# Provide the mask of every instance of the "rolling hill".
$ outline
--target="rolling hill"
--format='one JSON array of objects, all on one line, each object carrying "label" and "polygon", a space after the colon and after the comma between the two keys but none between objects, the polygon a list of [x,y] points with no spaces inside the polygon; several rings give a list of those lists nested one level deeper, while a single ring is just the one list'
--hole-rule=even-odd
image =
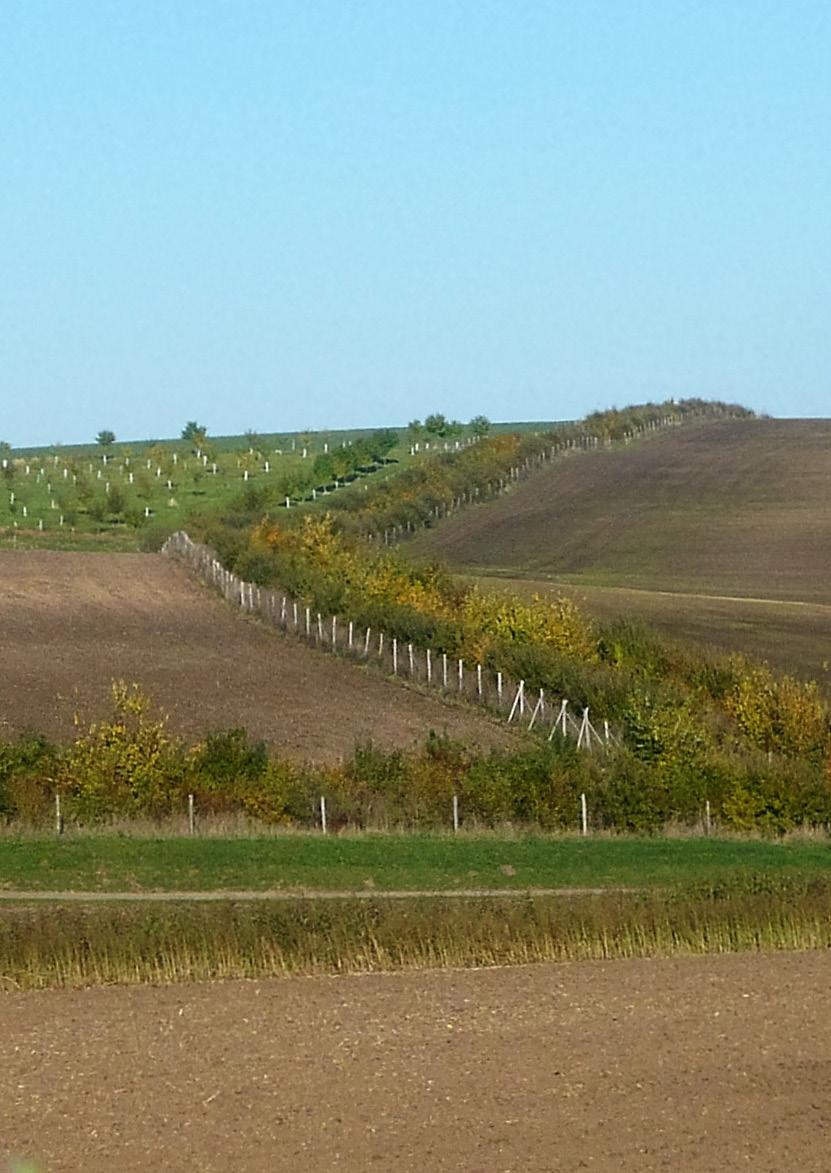
[{"label": "rolling hill", "polygon": [[564,588],[584,598],[589,610],[603,619],[617,614],[638,615],[673,636],[747,651],[804,674],[825,676],[831,654],[831,420],[712,420],[662,432],[631,446],[580,453],[547,466],[498,499],[458,513],[407,544],[409,554],[439,558],[453,568],[476,576],[485,586],[510,585],[526,591]]}]

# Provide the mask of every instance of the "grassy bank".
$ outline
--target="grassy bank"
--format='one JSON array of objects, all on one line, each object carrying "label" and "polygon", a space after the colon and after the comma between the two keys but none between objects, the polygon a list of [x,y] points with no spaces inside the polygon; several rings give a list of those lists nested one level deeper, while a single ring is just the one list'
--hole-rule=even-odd
[{"label": "grassy bank", "polygon": [[370,972],[414,968],[506,965],[543,961],[572,961],[758,950],[826,948],[831,944],[831,885],[828,881],[780,880],[775,882],[703,887],[667,894],[608,895],[567,900],[493,899],[462,902],[436,898],[398,902],[345,900],[203,906],[185,905],[7,908],[0,911],[0,988],[22,989],[99,984],[269,977],[287,974]]},{"label": "grassy bank", "polygon": [[355,837],[288,834],[256,838],[155,838],[111,837],[103,834],[54,838],[0,838],[0,888],[46,891],[204,891],[220,889],[389,890],[441,890],[467,888],[510,889],[567,887],[660,886],[717,880],[738,873],[831,875],[831,845],[825,839],[783,842],[711,838],[590,839],[541,837],[364,835]]}]

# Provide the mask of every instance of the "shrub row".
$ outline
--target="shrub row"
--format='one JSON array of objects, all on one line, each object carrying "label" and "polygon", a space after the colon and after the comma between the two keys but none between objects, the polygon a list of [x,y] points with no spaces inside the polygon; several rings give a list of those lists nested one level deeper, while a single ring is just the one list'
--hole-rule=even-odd
[{"label": "shrub row", "polygon": [[60,793],[66,819],[84,825],[137,817],[160,819],[185,812],[190,793],[200,814],[243,814],[267,823],[306,826],[317,823],[320,795],[326,796],[330,827],[447,827],[455,794],[465,824],[487,826],[510,824],[547,830],[574,829],[579,823],[580,795],[586,793],[592,828],[651,833],[671,822],[700,824],[708,801],[713,818],[725,827],[778,834],[800,825],[831,826],[831,789],[822,774],[800,760],[771,760],[763,753],[736,755],[710,752],[672,761],[641,755],[626,746],[595,757],[558,738],[516,751],[483,752],[433,735],[417,750],[385,749],[371,743],[359,744],[349,758],[335,767],[292,762],[275,757],[240,729],[214,732],[194,747],[171,735],[165,718],[154,713],[146,695],[120,682],[113,686],[113,712],[108,719],[86,726],[69,746],[58,748],[37,737],[0,744],[0,819],[37,825],[53,818],[55,793]]}]

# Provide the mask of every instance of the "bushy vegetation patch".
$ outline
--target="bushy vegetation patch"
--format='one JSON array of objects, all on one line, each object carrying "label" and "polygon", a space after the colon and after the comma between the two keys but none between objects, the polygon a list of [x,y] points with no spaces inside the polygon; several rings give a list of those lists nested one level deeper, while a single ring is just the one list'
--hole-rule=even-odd
[{"label": "bushy vegetation patch", "polygon": [[320,797],[325,797],[330,828],[446,828],[455,796],[466,827],[520,826],[553,831],[575,829],[584,793],[592,829],[655,833],[669,823],[702,826],[707,809],[711,819],[726,828],[778,835],[799,826],[831,827],[831,785],[824,765],[805,757],[774,756],[757,747],[733,753],[703,740],[671,710],[655,713],[645,696],[638,724],[633,713],[626,743],[592,755],[559,735],[518,749],[484,751],[432,734],[420,748],[404,751],[361,742],[347,760],[331,767],[280,760],[240,729],[213,732],[194,747],[169,732],[167,720],[138,688],[120,682],[113,685],[112,712],[107,719],[79,725],[75,739],[66,747],[53,747],[37,737],[0,745],[0,816],[8,822],[41,826],[54,818],[56,794],[66,823],[89,826],[119,819],[162,820],[186,811],[191,794],[199,815],[241,815],[277,826],[316,826],[320,820]]}]

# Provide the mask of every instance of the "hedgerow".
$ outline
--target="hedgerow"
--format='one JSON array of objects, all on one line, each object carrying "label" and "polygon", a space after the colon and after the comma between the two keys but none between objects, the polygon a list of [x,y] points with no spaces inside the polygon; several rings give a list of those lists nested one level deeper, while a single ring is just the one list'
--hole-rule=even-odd
[{"label": "hedgerow", "polygon": [[466,825],[572,830],[578,825],[581,797],[585,793],[592,828],[644,833],[656,832],[669,823],[701,824],[708,804],[711,818],[724,828],[778,835],[801,825],[831,827],[831,784],[822,769],[803,759],[773,757],[760,750],[730,751],[680,733],[664,713],[656,723],[644,697],[640,730],[625,744],[593,756],[557,735],[552,741],[529,742],[522,749],[485,751],[432,734],[420,748],[405,751],[362,741],[348,758],[336,765],[298,763],[279,758],[241,729],[213,731],[194,747],[171,733],[167,719],[138,688],[119,682],[113,686],[112,713],[104,720],[82,723],[69,746],[52,746],[37,736],[0,744],[0,818],[9,823],[43,824],[53,818],[57,793],[66,822],[83,826],[120,819],[183,817],[191,794],[199,816],[240,814],[272,824],[312,826],[318,823],[320,796],[326,799],[330,828],[448,826],[454,795]]}]

